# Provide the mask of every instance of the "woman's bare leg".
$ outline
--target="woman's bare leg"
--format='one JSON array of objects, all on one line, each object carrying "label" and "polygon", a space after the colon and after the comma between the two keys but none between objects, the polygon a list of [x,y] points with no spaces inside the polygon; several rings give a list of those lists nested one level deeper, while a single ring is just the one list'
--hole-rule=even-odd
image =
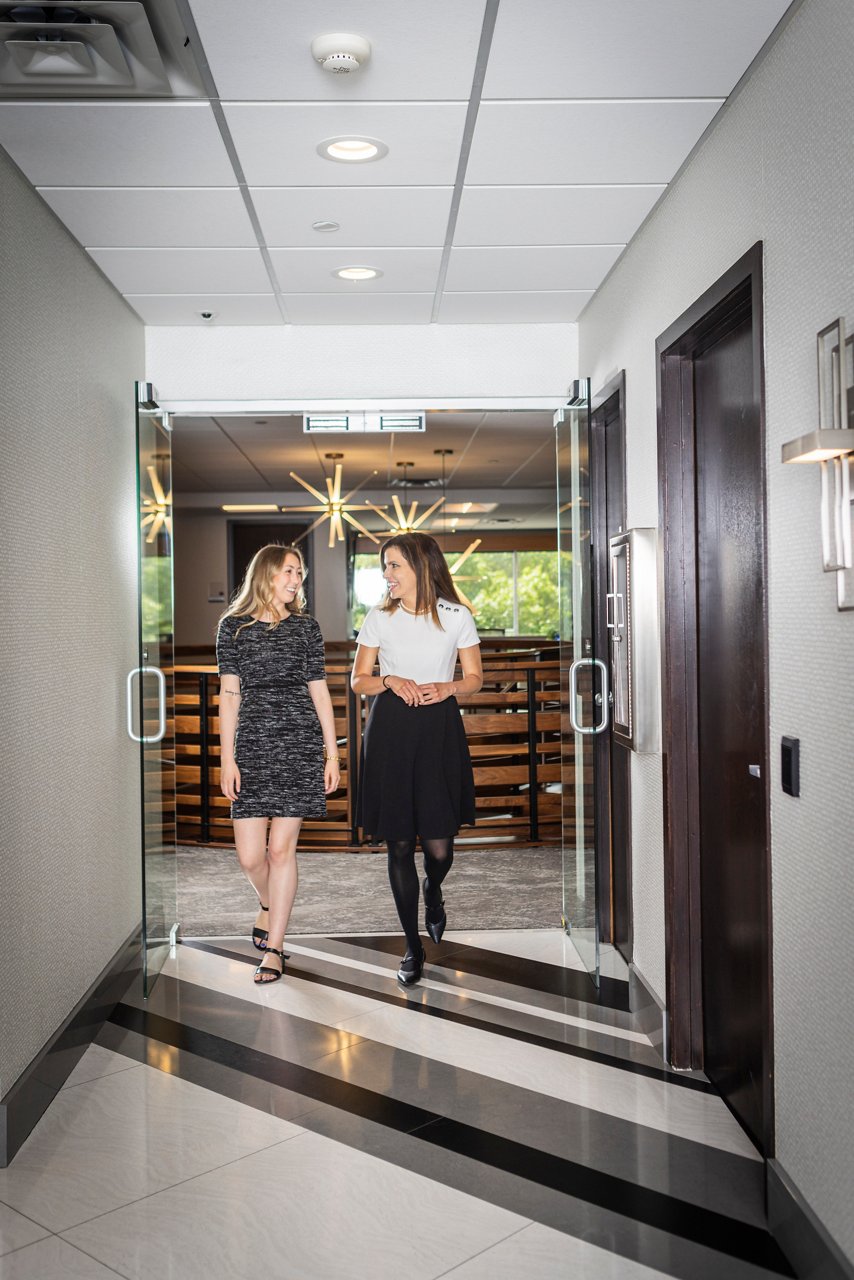
[{"label": "woman's bare leg", "polygon": [[[267,818],[244,818],[234,820],[233,825],[236,849],[240,866],[258,895],[259,903],[269,908],[269,882],[267,852]],[[265,930],[268,926],[267,912],[259,910],[256,920],[256,927]]]},{"label": "woman's bare leg", "polygon": [[[267,851],[269,923],[268,945],[281,951],[298,885],[298,873],[296,849],[302,818],[272,818],[271,823]],[[263,967],[280,970],[282,962],[276,955],[262,962]]]}]

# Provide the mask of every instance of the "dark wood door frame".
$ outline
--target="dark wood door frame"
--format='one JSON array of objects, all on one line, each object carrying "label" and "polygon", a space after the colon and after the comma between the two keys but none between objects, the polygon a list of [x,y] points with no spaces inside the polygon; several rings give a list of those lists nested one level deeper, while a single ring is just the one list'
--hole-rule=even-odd
[{"label": "dark wood door frame", "polygon": [[[695,765],[698,748],[696,522],[693,356],[750,316],[752,320],[754,385],[753,399],[758,412],[762,443],[762,488],[765,493],[762,248],[760,241],[658,338],[656,342],[660,521],[662,536],[662,587],[665,924],[669,1059],[676,1068],[703,1068],[702,942],[700,916],[700,850],[699,783]],[[769,942],[766,970],[763,974],[763,1084],[766,1102],[765,1155],[773,1154],[773,1075],[770,864],[770,806],[766,784],[764,866],[766,932]],[[766,538],[763,531],[763,643],[766,690],[768,677],[767,644]],[[765,706],[763,778],[768,778],[769,730]]]},{"label": "dark wood door frame", "polygon": [[[626,527],[626,487],[625,370],[621,371],[593,394],[591,401],[591,419],[590,486],[594,568],[594,655],[609,663],[610,647],[605,621],[605,598],[609,588],[608,516],[613,504],[609,491],[608,477],[610,450],[616,446],[619,452],[620,490],[619,523],[623,532]],[[631,903],[631,874],[630,835],[627,824],[624,832],[626,847],[615,859],[613,803],[613,742],[609,731],[593,738],[595,789],[594,795],[597,862],[597,906],[601,941],[608,943],[616,942],[614,875],[616,862],[626,870],[625,894]],[[621,759],[622,800],[628,801],[629,781],[622,777],[627,761]],[[607,446],[605,436],[606,422],[613,422],[615,405],[618,427],[614,438],[609,430]],[[631,956],[631,916],[629,912],[627,947]]]}]

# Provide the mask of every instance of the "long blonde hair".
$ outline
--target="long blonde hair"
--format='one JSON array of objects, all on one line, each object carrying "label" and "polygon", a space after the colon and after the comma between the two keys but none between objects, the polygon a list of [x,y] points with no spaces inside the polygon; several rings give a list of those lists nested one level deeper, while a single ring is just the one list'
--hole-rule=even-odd
[{"label": "long blonde hair", "polygon": [[[308,572],[300,548],[292,545],[270,544],[258,550],[250,561],[243,580],[226,611],[222,615],[220,622],[228,617],[255,615],[238,629],[255,624],[266,612],[273,619],[268,625],[269,630],[275,629],[283,620],[277,616],[278,610],[274,597],[272,579],[284,566],[288,555],[297,558],[301,567],[304,582]],[[306,610],[306,599],[302,585],[293,602],[285,605],[286,613],[301,614]]]},{"label": "long blonde hair", "polygon": [[[385,552],[391,548],[398,548],[416,575],[416,612],[429,611],[436,626],[442,627],[437,606],[439,597],[468,607],[457,591],[444,556],[436,540],[428,534],[414,532],[392,536],[381,546],[379,554],[381,566],[385,569]],[[399,600],[388,597],[381,607],[384,611],[396,611],[400,604]]]}]

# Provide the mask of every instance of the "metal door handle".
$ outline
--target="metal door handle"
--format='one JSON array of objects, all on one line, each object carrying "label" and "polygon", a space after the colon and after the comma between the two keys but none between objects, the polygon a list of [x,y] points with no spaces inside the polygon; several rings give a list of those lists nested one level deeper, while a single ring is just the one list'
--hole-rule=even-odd
[{"label": "metal door handle", "polygon": [[759,764],[750,764],[748,767],[749,773],[751,776],[759,778],[761,775],[761,768]]},{"label": "metal door handle", "polygon": [[[606,593],[606,628],[613,630],[616,634],[617,628],[625,628],[625,617],[624,598],[622,593]],[[622,638],[615,634],[612,638],[615,642],[619,642]],[[610,608],[610,601],[614,601],[613,614]]]},{"label": "metal door handle", "polygon": [[[609,703],[610,699],[609,688],[608,669],[604,662],[595,658],[582,658],[573,662],[570,668],[570,680],[569,703],[570,722],[574,731],[582,734],[589,735],[602,733],[609,725]],[[602,719],[598,725],[587,727],[582,726],[576,717],[576,704],[578,693],[578,677],[579,669],[583,666],[598,666],[602,676]]]},{"label": "metal door handle", "polygon": [[[155,666],[143,666],[132,669],[128,674],[126,685],[127,713],[127,728],[129,736],[133,741],[149,744],[156,743],[162,740],[165,735],[166,727],[166,682],[164,674],[161,669]],[[133,726],[133,679],[138,675],[143,678],[149,674],[153,674],[157,680],[158,688],[158,732],[153,735],[136,735]]]}]

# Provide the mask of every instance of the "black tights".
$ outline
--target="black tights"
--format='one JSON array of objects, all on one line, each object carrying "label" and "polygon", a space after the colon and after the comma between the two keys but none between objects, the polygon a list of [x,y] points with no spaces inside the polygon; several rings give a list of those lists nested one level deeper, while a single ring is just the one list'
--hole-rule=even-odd
[{"label": "black tights", "polygon": [[[401,925],[406,936],[408,948],[416,955],[420,954],[421,944],[418,927],[419,897],[419,881],[415,866],[415,840],[388,841],[388,866],[389,880]],[[438,906],[442,900],[441,885],[452,865],[454,856],[453,837],[435,839],[421,839],[424,858],[424,868],[428,882],[425,898],[427,906]]]}]

